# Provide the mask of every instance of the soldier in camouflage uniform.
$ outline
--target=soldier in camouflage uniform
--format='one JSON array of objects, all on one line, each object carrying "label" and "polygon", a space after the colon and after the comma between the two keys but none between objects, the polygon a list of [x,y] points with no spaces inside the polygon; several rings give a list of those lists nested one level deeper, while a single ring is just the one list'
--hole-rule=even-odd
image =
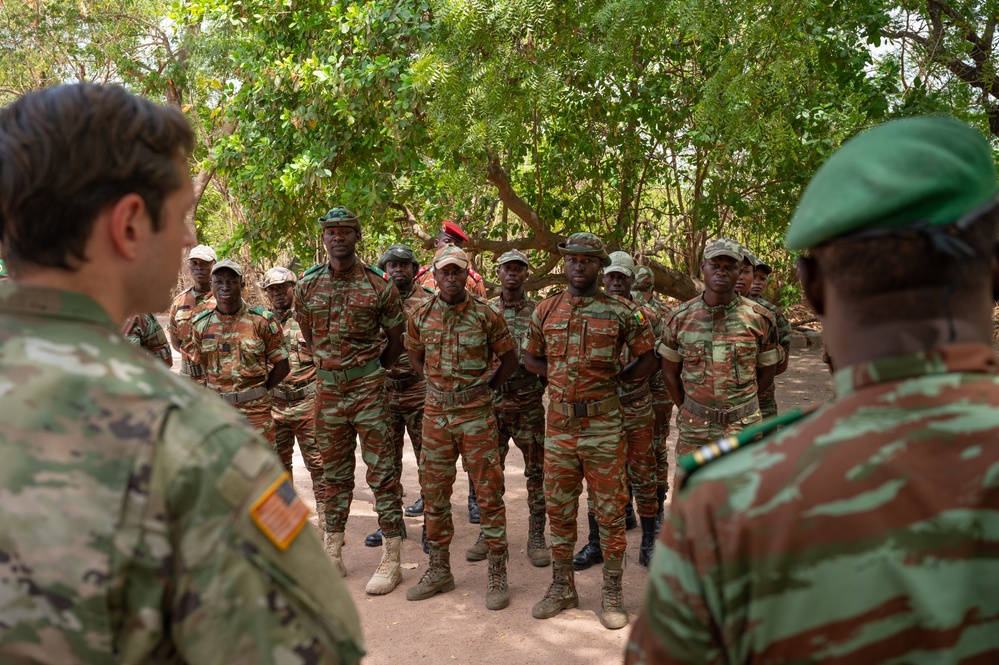
[{"label": "soldier in camouflage uniform", "polygon": [[402,334],[405,318],[399,293],[388,276],[379,269],[362,263],[356,255],[356,246],[362,236],[359,218],[344,207],[336,207],[318,220],[329,261],[309,269],[298,282],[295,292],[295,317],[312,352],[318,378],[316,404],[316,440],[323,456],[327,486],[325,505],[326,550],[342,574],[346,572],[342,557],[344,531],[353,494],[356,444],[359,437],[362,456],[368,470],[366,478],[375,499],[375,510],[384,536],[382,561],[365,588],[367,593],[378,595],[390,593],[401,581],[400,561],[402,532],[401,488],[395,473],[395,456],[385,384],[385,369],[395,363],[403,350]]},{"label": "soldier in camouflage uniform", "polygon": [[[219,394],[222,399],[243,413],[252,426],[276,449],[275,428],[270,391],[288,376],[290,370],[289,353],[280,324],[271,312],[259,307],[244,304],[241,293],[244,286],[241,266],[227,259],[215,264],[212,270],[212,289],[216,302],[215,307],[202,313],[192,322],[191,349],[193,362],[204,368],[207,387]],[[290,471],[290,457],[284,466]]]},{"label": "soldier in camouflage uniform", "polygon": [[[314,532],[303,528],[309,513],[277,459],[236,412],[120,338],[120,323],[133,313],[165,309],[183,251],[195,241],[184,221],[195,197],[185,158],[195,139],[181,113],[130,95],[119,88],[85,84],[53,87],[26,95],[0,111],[0,202],[4,254],[15,276],[0,287],[0,383],[16,389],[0,391],[0,463],[4,476],[0,516],[0,663],[270,663],[339,665],[359,662],[364,649],[357,614],[346,588],[326,558]],[[138,191],[121,190],[121,182],[134,183]]]},{"label": "soldier in camouflage uniform", "polygon": [[170,308],[167,328],[171,346],[181,354],[181,375],[190,377],[201,385],[205,385],[204,369],[196,364],[192,364],[190,358],[192,352],[190,348],[191,328],[192,321],[203,312],[216,306],[215,299],[211,289],[211,271],[217,259],[216,254],[212,248],[206,245],[199,245],[189,250],[188,267],[194,283],[175,297]]},{"label": "soldier in camouflage uniform", "polygon": [[[572,564],[579,496],[584,478],[594,506],[604,558],[601,622],[608,628],[615,629],[628,625],[621,585],[625,553],[624,507],[628,500],[625,475],[626,446],[622,411],[617,390],[618,382],[633,382],[654,372],[657,366],[654,335],[639,307],[599,289],[600,270],[611,263],[600,239],[591,233],[576,233],[559,245],[569,288],[540,302],[531,318],[524,358],[528,371],[547,377],[550,402],[547,417],[544,489],[552,542],[553,580],[544,598],[533,607],[532,616],[544,620],[578,604]],[[627,347],[635,360],[625,367],[620,362],[622,347]]]},{"label": "soldier in camouflage uniform", "polygon": [[[434,243],[435,252],[446,246],[456,246],[460,248],[469,241],[469,237],[459,225],[452,222],[443,222]],[[466,284],[466,289],[469,293],[481,297],[486,297],[485,283],[481,275],[469,266],[469,274]],[[426,287],[433,291],[437,289],[432,265],[422,267],[418,270],[415,277],[417,285]]]},{"label": "soldier in camouflage uniform", "polygon": [[[494,407],[497,423],[501,466],[505,467],[505,462],[511,438],[523,455],[529,512],[527,555],[532,564],[539,567],[549,566],[551,559],[545,540],[545,505],[543,489],[544,442],[544,407],[542,401],[544,386],[538,377],[519,364],[513,376],[495,392]],[[530,272],[528,256],[517,250],[511,250],[500,256],[497,262],[499,280],[503,290],[499,296],[489,302],[501,312],[513,336],[517,353],[521,357],[530,318],[538,302],[525,296],[524,284]],[[468,561],[483,561],[488,553],[484,540],[484,534],[480,531],[479,540],[465,553]]]},{"label": "soldier in camouflage uniform", "polygon": [[761,417],[757,395],[771,386],[776,368],[783,358],[783,352],[778,343],[776,324],[770,311],[757,303],[744,299],[735,292],[734,286],[743,265],[744,249],[732,240],[723,237],[707,243],[701,267],[706,290],[702,295],[679,306],[665,322],[664,333],[659,349],[662,360],[662,371],[674,403],[683,405],[677,416],[678,434],[676,453],[678,458],[720,438],[759,421]]},{"label": "soldier in camouflage uniform", "polygon": [[138,314],[127,318],[122,327],[122,334],[134,345],[144,348],[165,362],[168,367],[172,367],[172,352],[165,332],[153,314]]},{"label": "soldier in camouflage uniform", "polygon": [[[779,343],[783,350],[783,360],[776,366],[776,377],[785,372],[788,366],[791,342],[791,327],[789,322],[778,307],[758,296],[752,296],[751,292],[755,281],[755,268],[760,261],[750,252],[744,248],[744,259],[742,269],[736,283],[735,290],[743,297],[761,304],[770,311],[776,323]],[[764,419],[776,416],[778,412],[776,396],[776,384],[772,383],[768,390],[761,392],[758,396],[760,403],[761,414]]]},{"label": "soldier in camouflage uniform", "polygon": [[294,443],[297,439],[304,463],[312,479],[320,527],[325,523],[322,499],[326,494],[322,455],[315,441],[315,396],[316,384],[315,365],[298,323],[293,316],[293,293],[297,278],[294,272],[284,267],[274,267],[265,272],[261,285],[271,305],[271,312],[281,325],[289,355],[290,370],[286,378],[270,391],[274,424],[275,449],[286,468],[291,473]]},{"label": "soldier in camouflage uniform", "polygon": [[[825,338],[837,362],[835,399],[806,416],[791,412],[711,448],[733,450],[690,476],[674,499],[650,576],[645,609],[630,638],[628,663],[990,663],[999,661],[999,576],[996,471],[999,466],[999,366],[992,347],[992,310],[999,293],[997,181],[991,144],[976,131],[949,117],[922,117],[886,123],[853,138],[829,158],[807,186],[785,236],[788,249],[809,252],[797,264],[804,295],[822,321]],[[751,437],[781,421],[793,424],[755,444]]]},{"label": "soldier in camouflage uniform", "polygon": [[757,260],[754,269],[753,279],[749,294],[753,299],[761,298],[769,280],[769,278],[773,271],[772,267],[757,256]]},{"label": "soldier in camouflage uniform", "polygon": [[[447,246],[438,251],[434,265],[435,281],[441,291],[415,311],[409,320],[406,342],[413,367],[425,377],[427,384],[421,463],[424,488],[427,537],[430,544],[430,565],[418,584],[407,590],[408,600],[423,600],[454,589],[449,550],[453,534],[450,501],[459,456],[476,486],[481,502],[482,526],[488,553],[486,608],[494,611],[508,607],[506,512],[503,500],[503,475],[498,452],[496,419],[492,407],[492,393],[512,375],[518,364],[513,339],[502,316],[487,301],[465,291],[469,259],[459,247]],[[499,365],[494,369],[493,357],[499,357]]]}]

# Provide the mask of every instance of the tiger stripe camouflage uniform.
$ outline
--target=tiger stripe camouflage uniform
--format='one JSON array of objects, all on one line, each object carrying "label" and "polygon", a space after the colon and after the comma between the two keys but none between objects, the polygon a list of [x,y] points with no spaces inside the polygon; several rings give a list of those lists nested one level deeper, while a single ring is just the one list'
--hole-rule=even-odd
[{"label": "tiger stripe camouflage uniform", "polygon": [[192,286],[184,290],[176,296],[170,308],[168,322],[168,330],[179,343],[182,363],[180,373],[193,379],[205,386],[204,369],[191,361],[192,350],[190,346],[192,332],[191,325],[192,321],[206,311],[212,309],[216,306],[215,298],[211,291],[199,292]]},{"label": "tiger stripe camouflage uniform", "polygon": [[122,332],[128,341],[134,345],[144,348],[165,362],[168,367],[172,367],[172,352],[165,332],[153,314],[139,314],[128,317],[122,327]]},{"label": "tiger stripe camouflage uniform", "polygon": [[[791,326],[789,321],[777,306],[762,298],[752,298],[750,299],[765,307],[773,316],[777,328],[778,342],[783,350],[785,358],[789,356],[791,344]],[[778,415],[778,409],[776,397],[776,381],[764,392],[759,395],[760,407],[762,418],[766,419]]]},{"label": "tiger stripe camouflage uniform", "polygon": [[193,322],[191,339],[192,361],[204,368],[207,387],[216,392],[245,416],[249,422],[273,448],[275,444],[275,426],[272,410],[272,399],[265,386],[271,366],[290,357],[281,325],[270,311],[244,302],[239,312],[231,315],[223,314],[216,308],[204,312]]},{"label": "tiger stripe camouflage uniform", "polygon": [[162,363],[122,340],[118,326],[96,302],[81,294],[7,283],[0,286],[0,382],[17,389],[0,391],[0,463],[4,476],[4,494],[0,506],[0,662],[93,663],[228,662],[330,664],[358,663],[363,652],[360,624],[350,596],[311,529],[302,529],[308,514],[279,462],[234,410],[168,370]]},{"label": "tiger stripe camouflage uniform", "polygon": [[[677,414],[678,436],[676,447],[676,458],[761,420],[757,394],[757,368],[777,365],[782,359],[775,322],[766,307],[737,295],[729,304],[711,307],[706,304],[703,295],[681,304],[666,321],[660,351],[663,357],[674,362],[682,362],[681,375],[686,401]],[[710,418],[692,413],[690,409],[705,407],[717,413]]]},{"label": "tiger stripe camouflage uniform", "polygon": [[378,359],[385,342],[382,331],[405,323],[401,299],[390,279],[380,270],[357,261],[350,269],[341,272],[332,270],[328,261],[305,272],[295,288],[295,320],[312,330],[312,351],[318,377],[316,400],[316,440],[323,457],[327,484],[325,508],[327,534],[344,533],[354,489],[355,449],[359,437],[362,457],[367,467],[366,479],[375,499],[375,509],[384,538],[395,538],[401,535],[401,488],[395,477],[395,457],[385,383],[385,372]]}]

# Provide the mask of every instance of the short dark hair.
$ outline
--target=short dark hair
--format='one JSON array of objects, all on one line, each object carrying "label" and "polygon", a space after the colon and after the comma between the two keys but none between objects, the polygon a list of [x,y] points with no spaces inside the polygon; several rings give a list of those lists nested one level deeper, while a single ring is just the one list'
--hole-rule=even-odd
[{"label": "short dark hair", "polygon": [[84,251],[96,218],[104,208],[130,193],[140,194],[158,231],[163,198],[183,185],[177,174],[176,158],[189,156],[195,140],[190,126],[179,109],[160,106],[117,87],[84,83],[58,86],[27,93],[0,111],[0,237],[4,258],[15,267],[23,263],[69,270],[85,260]]}]

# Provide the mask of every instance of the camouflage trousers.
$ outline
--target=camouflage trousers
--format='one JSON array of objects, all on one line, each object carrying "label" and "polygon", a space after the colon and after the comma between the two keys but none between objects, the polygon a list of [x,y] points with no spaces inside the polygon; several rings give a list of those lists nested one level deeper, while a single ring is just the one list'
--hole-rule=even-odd
[{"label": "camouflage trousers", "polygon": [[384,386],[384,371],[341,384],[318,379],[315,410],[316,443],[322,456],[326,482],[325,495],[326,532],[344,532],[354,488],[355,450],[359,437],[362,459],[367,467],[366,480],[374,496],[378,523],[385,537],[392,538],[401,535],[402,506],[400,486],[395,477],[395,458],[389,423],[388,400]]},{"label": "camouflage trousers", "polygon": [[394,451],[395,477],[401,488],[401,477],[403,470],[403,458],[405,434],[408,429],[415,457],[418,463],[418,476],[422,496],[423,478],[419,463],[423,439],[422,434],[423,428],[424,406],[426,395],[426,383],[421,380],[401,391],[388,389],[390,425]]},{"label": "camouflage trousers", "polygon": [[272,412],[271,396],[267,394],[259,398],[243,403],[232,405],[246,417],[253,429],[260,433],[276,453],[275,442],[275,424]]},{"label": "camouflage trousers", "polygon": [[545,414],[542,399],[543,391],[535,389],[531,392],[523,395],[515,393],[505,395],[497,399],[494,404],[498,434],[498,442],[501,465],[504,470],[510,438],[523,455],[524,461],[528,504],[530,516],[543,517],[545,513],[545,503],[543,483],[544,471],[544,444]]},{"label": "camouflage trousers", "polygon": [[628,499],[625,475],[626,442],[620,410],[601,416],[589,418],[569,418],[549,409],[545,442],[544,485],[546,510],[549,519],[553,560],[566,561],[572,560],[577,537],[577,512],[584,478],[598,524],[602,551],[607,561],[623,561],[626,548],[624,509]]},{"label": "camouflage trousers", "polygon": [[621,409],[624,417],[624,430],[627,443],[627,476],[635,498],[637,514],[641,517],[654,517],[659,509],[656,493],[657,480],[654,442],[655,436],[654,417],[651,394],[647,394],[636,401],[622,405]]},{"label": "camouflage trousers", "polygon": [[457,473],[457,461],[460,456],[475,488],[481,516],[481,529],[486,547],[495,554],[507,550],[506,515],[503,499],[503,472],[500,464],[497,440],[497,425],[490,398],[480,402],[447,406],[436,405],[428,398],[425,410],[423,426],[423,445],[420,463],[424,481],[424,506],[428,541],[436,548],[447,548],[453,539],[453,522],[451,512],[451,497]]},{"label": "camouflage trousers", "polygon": [[778,415],[778,409],[776,397],[776,386],[772,385],[767,391],[759,394],[759,398],[761,414],[763,419],[771,418]]},{"label": "camouflage trousers", "polygon": [[761,416],[759,411],[740,420],[724,425],[713,422],[694,415],[685,409],[680,407],[677,415],[678,437],[676,447],[676,453],[677,459],[696,450],[701,446],[716,442],[720,438],[735,434],[748,426],[761,421]]},{"label": "camouflage trousers", "polygon": [[655,375],[651,383],[652,393],[652,405],[654,416],[654,435],[653,444],[656,468],[656,487],[668,489],[668,476],[669,472],[668,457],[668,439],[670,432],[670,422],[672,418],[673,404],[665,388],[665,382],[661,379],[661,375]]},{"label": "camouflage trousers", "polygon": [[288,472],[292,474],[292,463],[294,443],[297,439],[302,456],[313,483],[313,491],[318,503],[325,494],[326,483],[322,455],[315,441],[315,396],[311,395],[293,402],[288,402],[282,399],[272,398],[272,410],[275,423],[275,448],[278,456]]}]

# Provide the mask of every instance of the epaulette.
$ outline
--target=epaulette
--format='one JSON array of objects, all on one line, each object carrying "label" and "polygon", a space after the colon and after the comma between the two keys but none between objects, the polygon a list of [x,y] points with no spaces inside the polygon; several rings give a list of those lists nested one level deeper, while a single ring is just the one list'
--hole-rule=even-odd
[{"label": "epaulette", "polygon": [[429,266],[422,266],[417,272],[414,278],[415,279],[417,279],[428,272],[429,270]]},{"label": "epaulette", "polygon": [[208,318],[215,311],[214,308],[210,308],[203,311],[199,314],[191,321],[191,325],[193,325],[204,319]]},{"label": "epaulette", "polygon": [[301,276],[303,278],[322,269],[325,264],[317,264],[305,271]]},{"label": "epaulette", "polygon": [[267,318],[269,314],[273,319],[274,315],[270,311],[270,310],[258,305],[256,305],[250,308],[250,312],[257,315]]},{"label": "epaulette", "polygon": [[381,277],[386,281],[390,281],[391,277],[387,275],[387,273],[376,267],[371,265],[365,264],[364,267],[369,271]]},{"label": "epaulette", "polygon": [[680,482],[681,490],[695,472],[709,463],[747,445],[763,440],[764,436],[775,431],[779,427],[798,421],[810,414],[811,410],[807,411],[797,408],[790,411],[762,421],[746,428],[733,435],[721,438],[714,443],[701,446],[693,452],[683,456],[678,460],[678,464],[687,472]]},{"label": "epaulette", "polygon": [[421,285],[421,288],[426,292],[431,295],[434,295],[438,292],[424,285]]}]

